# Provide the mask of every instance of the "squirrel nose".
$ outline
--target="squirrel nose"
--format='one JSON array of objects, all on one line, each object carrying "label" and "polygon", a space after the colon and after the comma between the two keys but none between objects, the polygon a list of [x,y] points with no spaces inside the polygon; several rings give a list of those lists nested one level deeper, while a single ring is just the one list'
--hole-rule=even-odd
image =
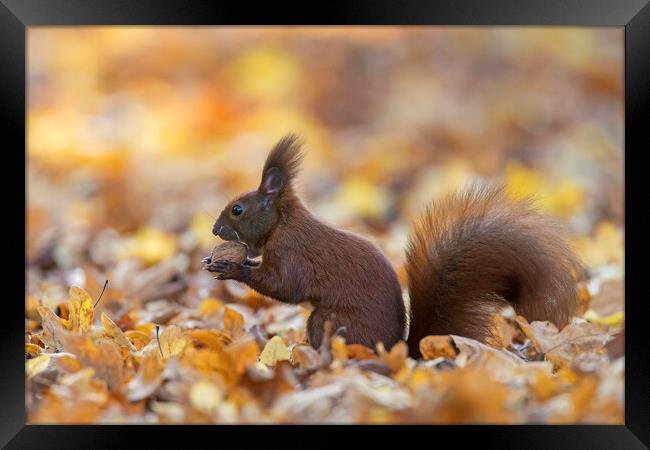
[{"label": "squirrel nose", "polygon": [[220,234],[223,229],[223,225],[221,225],[217,231],[215,226],[215,228],[213,228],[213,234],[216,236],[220,236]]}]

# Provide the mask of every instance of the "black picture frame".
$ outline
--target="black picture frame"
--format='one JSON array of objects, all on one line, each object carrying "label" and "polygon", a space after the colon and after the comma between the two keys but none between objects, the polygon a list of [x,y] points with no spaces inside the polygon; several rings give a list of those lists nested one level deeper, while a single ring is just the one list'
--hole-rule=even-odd
[{"label": "black picture frame", "polygon": [[[394,1],[382,0],[330,1],[317,4],[305,2],[299,5],[191,0],[0,0],[0,52],[2,64],[0,71],[0,122],[5,128],[4,155],[15,157],[16,171],[19,164],[26,164],[26,31],[30,26],[87,25],[287,25],[291,24],[388,25],[519,25],[625,27],[625,257],[626,341],[625,400],[625,426],[586,425],[564,426],[523,425],[519,426],[460,426],[428,428],[424,426],[360,427],[337,427],[337,431],[352,432],[360,429],[379,439],[394,433],[412,434],[413,430],[422,431],[422,440],[409,439],[406,445],[440,445],[450,439],[451,445],[462,444],[471,437],[489,448],[647,448],[650,442],[650,382],[647,317],[642,310],[647,295],[642,284],[644,266],[635,262],[644,254],[646,239],[644,235],[644,204],[635,200],[643,196],[642,171],[646,168],[639,162],[648,145],[644,135],[650,100],[650,7],[647,0],[494,0]],[[153,449],[180,436],[187,445],[196,446],[201,438],[216,445],[244,430],[239,426],[222,427],[182,426],[60,426],[26,425],[22,314],[17,292],[3,299],[3,322],[0,328],[0,388],[2,403],[0,410],[0,444],[8,448],[132,448],[141,434],[146,434],[147,446]],[[5,200],[16,200],[15,213],[7,208],[4,224],[10,227],[5,233],[5,249],[25,255],[16,237],[24,232],[25,222],[18,219],[27,201],[26,190],[22,190],[24,203],[13,193],[26,185],[26,171],[23,184],[18,187],[6,170],[3,174]],[[277,427],[258,427],[253,436],[278,445],[296,445],[295,431]],[[322,440],[330,445],[344,445],[345,441],[327,439],[311,426],[295,427],[306,434],[300,440],[306,445]],[[5,283],[19,288],[16,281],[25,276],[6,252]],[[286,443],[266,435],[278,430],[285,435]],[[249,441],[241,441],[246,448]]]}]

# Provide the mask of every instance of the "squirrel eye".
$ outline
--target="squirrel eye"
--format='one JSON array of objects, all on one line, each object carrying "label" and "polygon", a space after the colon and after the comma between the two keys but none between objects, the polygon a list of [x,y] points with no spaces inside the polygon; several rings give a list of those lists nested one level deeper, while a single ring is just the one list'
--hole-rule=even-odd
[{"label": "squirrel eye", "polygon": [[237,204],[232,207],[232,213],[234,216],[238,216],[242,214],[243,212],[243,208],[239,205]]}]

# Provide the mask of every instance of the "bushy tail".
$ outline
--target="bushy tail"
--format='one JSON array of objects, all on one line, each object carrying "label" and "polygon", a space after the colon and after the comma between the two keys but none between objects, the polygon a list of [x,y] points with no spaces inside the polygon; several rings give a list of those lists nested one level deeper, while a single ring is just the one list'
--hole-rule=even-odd
[{"label": "bushy tail", "polygon": [[492,315],[508,304],[512,305],[516,312],[530,320],[547,320],[562,328],[567,324],[576,308],[576,278],[584,274],[584,269],[565,238],[563,229],[550,218],[536,212],[528,200],[513,201],[507,198],[501,185],[476,185],[465,191],[448,196],[431,204],[415,224],[411,233],[406,254],[411,313],[408,343],[412,356],[419,357],[419,341],[427,335],[456,334],[484,341],[491,336]]}]

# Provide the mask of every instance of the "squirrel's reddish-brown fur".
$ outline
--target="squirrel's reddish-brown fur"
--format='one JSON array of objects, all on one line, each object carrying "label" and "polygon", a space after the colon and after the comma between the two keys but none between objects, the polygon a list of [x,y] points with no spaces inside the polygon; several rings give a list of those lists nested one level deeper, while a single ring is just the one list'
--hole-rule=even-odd
[{"label": "squirrel's reddish-brown fur", "polygon": [[530,199],[510,200],[501,185],[476,185],[462,192],[452,194],[430,205],[415,224],[411,233],[406,255],[411,317],[408,343],[413,355],[419,355],[419,340],[428,335],[456,334],[484,341],[491,336],[491,317],[505,306],[511,305],[517,313],[531,320],[547,320],[562,328],[567,324],[575,310],[577,297],[575,277],[582,274],[582,266],[565,238],[563,228],[550,218],[536,212]]},{"label": "squirrel's reddish-brown fur", "polygon": [[[576,290],[573,275],[581,271],[581,266],[562,234],[561,228],[549,218],[535,212],[527,200],[510,201],[500,186],[476,187],[433,203],[414,225],[406,255],[411,311],[408,342],[412,356],[419,356],[419,340],[429,334],[457,334],[485,341],[490,335],[491,316],[508,304],[529,320],[550,320],[560,327],[565,325],[575,310]],[[223,211],[214,226],[213,232],[227,240],[240,240],[247,243],[251,256],[264,255],[261,264],[208,261],[205,269],[220,273],[219,279],[234,279],[245,283],[260,293],[288,303],[309,301],[315,306],[307,325],[309,343],[315,347],[320,346],[325,321],[331,320],[335,328],[344,327],[343,334],[348,343],[360,343],[372,348],[381,340],[388,349],[405,335],[406,311],[395,271],[379,249],[366,239],[323,223],[310,213],[294,192],[292,182],[298,171],[301,158],[300,144],[294,136],[287,136],[276,145],[267,158],[259,188],[232,201]]]}]

